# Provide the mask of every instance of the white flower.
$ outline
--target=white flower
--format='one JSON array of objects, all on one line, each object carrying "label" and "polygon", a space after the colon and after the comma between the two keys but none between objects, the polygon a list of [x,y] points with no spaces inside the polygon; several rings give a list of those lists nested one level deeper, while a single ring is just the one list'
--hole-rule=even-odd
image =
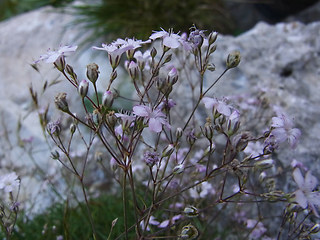
[{"label": "white flower", "polygon": [[293,177],[299,188],[295,193],[295,200],[301,207],[305,209],[309,206],[317,217],[319,217],[319,215],[316,210],[316,206],[320,206],[320,192],[316,191],[313,191],[316,187],[318,185],[318,181],[317,178],[312,175],[310,171],[309,170],[306,174],[304,179],[299,168],[296,168],[293,173]]},{"label": "white flower", "polygon": [[[229,117],[232,113],[232,107],[228,105],[223,101],[215,98],[204,97],[202,100],[205,105],[205,109],[206,108],[210,110],[214,110],[214,109],[219,113],[227,117]],[[236,117],[236,116],[237,115],[233,116]]]},{"label": "white flower", "polygon": [[20,181],[19,181],[18,177],[15,172],[14,172],[1,176],[0,177],[0,189],[2,189],[6,192],[11,192],[13,191],[15,187],[19,186]]},{"label": "white flower", "polygon": [[119,65],[122,54],[128,50],[134,49],[134,46],[125,44],[126,45],[120,45],[117,43],[113,43],[108,45],[106,44],[102,44],[102,48],[97,47],[93,47],[93,49],[102,50],[107,51],[108,53],[109,60],[112,67],[112,68],[116,68]]},{"label": "white flower", "polygon": [[301,131],[297,128],[293,128],[293,124],[292,120],[282,113],[277,116],[272,118],[272,123],[271,127],[275,128],[271,130],[271,135],[275,137],[277,143],[281,143],[286,141],[287,140],[289,144],[292,148],[295,148],[301,135]]},{"label": "white flower", "polygon": [[149,129],[154,132],[156,132],[158,133],[162,131],[162,125],[164,125],[168,128],[170,128],[170,126],[166,118],[166,115],[163,113],[158,109],[153,110],[149,107],[144,105],[133,106],[133,114],[137,116],[144,117],[148,122]]},{"label": "white flower", "polygon": [[154,40],[159,38],[163,39],[162,40],[163,45],[169,48],[174,48],[172,49],[178,48],[183,40],[184,39],[181,39],[180,35],[174,33],[168,32],[162,29],[162,31],[158,31],[153,33],[149,38],[152,40]]},{"label": "white flower", "polygon": [[34,63],[38,63],[40,61],[45,61],[47,63],[54,63],[60,56],[64,56],[66,52],[72,52],[76,51],[77,47],[78,46],[71,46],[65,45],[67,46],[61,46],[58,50],[54,51],[52,51],[49,49],[46,54],[40,56],[40,58]]}]

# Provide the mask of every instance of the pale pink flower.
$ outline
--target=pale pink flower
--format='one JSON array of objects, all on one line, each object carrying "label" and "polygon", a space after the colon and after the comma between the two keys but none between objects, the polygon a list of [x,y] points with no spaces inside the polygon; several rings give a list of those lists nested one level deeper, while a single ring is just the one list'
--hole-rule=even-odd
[{"label": "pale pink flower", "polygon": [[316,206],[320,206],[320,192],[318,191],[313,191],[316,187],[318,185],[318,181],[317,178],[312,175],[310,170],[306,174],[304,178],[299,168],[296,168],[293,172],[293,177],[299,188],[295,193],[295,200],[301,207],[305,209],[309,206],[317,217],[319,217],[319,215],[316,209]]},{"label": "pale pink flower", "polygon": [[67,46],[60,46],[60,48],[58,50],[54,51],[52,51],[49,49],[46,54],[40,56],[40,58],[34,63],[38,63],[39,61],[43,61],[47,63],[53,63],[61,56],[65,56],[65,53],[72,52],[76,51],[77,47],[78,46],[71,46],[65,45]]},{"label": "pale pink flower", "polygon": [[132,124],[135,119],[135,117],[129,114],[121,113],[115,113],[116,117],[121,119],[122,123],[122,128],[127,129],[125,128],[131,127]]},{"label": "pale pink flower", "polygon": [[20,182],[20,179],[19,181],[18,177],[15,172],[14,172],[0,176],[0,189],[3,189],[6,193],[11,192],[15,189],[14,188],[19,186]]},{"label": "pale pink flower", "polygon": [[108,45],[106,44],[102,44],[102,47],[93,47],[93,49],[99,50],[103,50],[108,52],[109,61],[112,67],[112,68],[116,68],[119,65],[122,54],[128,50],[134,49],[134,46],[132,45],[120,45],[112,43]]},{"label": "pale pink flower", "polygon": [[181,42],[181,38],[180,35],[174,33],[168,32],[162,29],[162,31],[157,31],[152,34],[149,38],[152,40],[154,40],[159,38],[163,39],[162,40],[163,45],[169,48],[173,48],[173,49],[177,48],[181,45],[180,40]]},{"label": "pale pink flower", "polygon": [[301,131],[297,128],[293,128],[293,124],[292,120],[282,113],[283,114],[279,114],[279,116],[275,117],[272,118],[272,122],[271,127],[274,127],[271,131],[271,135],[274,136],[277,143],[281,143],[286,141],[287,140],[289,144],[292,148],[295,148],[301,135]]},{"label": "pale pink flower", "polygon": [[148,106],[143,105],[140,105],[133,107],[133,114],[137,116],[144,117],[148,122],[148,126],[151,131],[156,132],[158,133],[162,131],[162,125],[164,125],[169,128],[170,128],[170,126],[166,118],[166,115],[159,109],[151,110],[153,109]]},{"label": "pale pink flower", "polygon": [[219,100],[215,98],[204,97],[202,100],[205,105],[205,109],[206,108],[210,110],[212,110],[214,109],[219,113],[227,117],[228,117],[231,115],[232,111],[232,107],[225,103],[225,101]]},{"label": "pale pink flower", "polygon": [[148,70],[150,69],[150,64],[152,60],[149,49],[143,53],[141,51],[137,51],[134,53],[134,57],[137,61],[138,65],[141,70],[145,69]]}]

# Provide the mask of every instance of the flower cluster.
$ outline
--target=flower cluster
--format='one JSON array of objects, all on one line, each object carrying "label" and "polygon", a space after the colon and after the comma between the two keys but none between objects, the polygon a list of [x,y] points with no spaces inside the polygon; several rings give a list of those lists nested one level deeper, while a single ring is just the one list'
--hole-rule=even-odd
[{"label": "flower cluster", "polygon": [[[129,234],[134,234],[136,239],[159,238],[196,239],[201,233],[206,240],[214,235],[221,236],[227,232],[231,238],[268,239],[277,236],[269,219],[274,217],[280,229],[276,230],[279,239],[283,233],[288,235],[282,238],[293,239],[292,236],[309,236],[317,232],[307,227],[313,222],[303,215],[301,208],[308,210],[318,217],[319,193],[315,190],[318,180],[308,171],[304,178],[295,163],[293,177],[299,188],[296,192],[289,192],[290,186],[282,186],[275,178],[292,168],[283,169],[275,153],[286,140],[292,148],[296,147],[301,134],[300,130],[294,127],[293,121],[283,113],[278,112],[266,119],[263,132],[248,128],[244,121],[247,115],[242,110],[250,111],[247,103],[246,109],[231,98],[216,98],[212,90],[226,73],[239,65],[241,58],[240,51],[231,52],[226,58],[225,67],[217,78],[208,85],[205,81],[211,72],[216,70],[211,58],[216,49],[217,32],[209,32],[192,27],[189,34],[163,30],[152,33],[147,41],[132,39],[118,39],[109,44],[105,43],[92,49],[106,51],[112,71],[106,88],[98,88],[101,67],[94,63],[87,64],[87,79],[79,81],[73,68],[58,58],[64,58],[64,52],[76,50],[70,47],[49,54],[56,57],[53,62],[55,66],[74,87],[83,109],[78,111],[63,92],[58,94],[55,99],[56,106],[71,123],[70,128],[61,127],[61,120],[47,124],[47,132],[59,151],[51,155],[70,173],[76,176],[84,197],[88,199],[88,189],[94,189],[98,184],[86,185],[96,181],[95,176],[87,180],[89,170],[98,168],[94,164],[98,163],[102,166],[97,172],[103,181],[110,180],[109,184],[122,193],[124,223],[123,232],[118,234],[129,240]],[[132,90],[131,94],[125,93],[115,87],[114,82],[119,81],[120,71],[128,75],[127,81],[123,83],[126,88]],[[94,238],[96,233],[90,210],[90,202],[86,201],[88,212]],[[282,216],[275,217],[271,213],[274,208],[269,206],[276,202],[276,213],[283,212]],[[73,147],[83,149],[79,158],[72,151]],[[128,213],[133,211],[135,222],[129,222]],[[96,156],[97,161],[89,161],[92,155]],[[104,193],[102,188],[101,192],[92,190],[96,195]],[[153,42],[160,40],[160,47]],[[94,90],[91,94],[88,90],[91,86]],[[233,216],[242,216],[237,220]],[[301,222],[301,228],[295,224]],[[74,142],[77,136],[80,141]],[[278,206],[284,208],[280,212]]]}]

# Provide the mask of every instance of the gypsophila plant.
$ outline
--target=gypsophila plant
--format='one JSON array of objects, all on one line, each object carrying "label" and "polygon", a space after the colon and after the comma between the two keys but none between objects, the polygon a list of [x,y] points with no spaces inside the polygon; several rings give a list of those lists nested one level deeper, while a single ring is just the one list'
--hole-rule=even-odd
[{"label": "gypsophila plant", "polygon": [[19,204],[18,200],[20,185],[20,179],[14,171],[9,173],[3,174],[0,175],[0,190],[1,194],[0,203],[0,224],[2,232],[5,234],[6,239],[10,239],[16,223],[18,215],[20,202]]},{"label": "gypsophila plant", "polygon": [[[233,103],[231,97],[222,99],[214,97],[214,88],[226,73],[239,65],[241,57],[239,50],[228,54],[225,67],[216,79],[207,78],[209,72],[216,70],[211,57],[216,49],[217,32],[208,32],[192,27],[189,34],[163,30],[152,33],[148,40],[120,39],[93,49],[98,50],[108,58],[111,69],[106,89],[99,88],[101,66],[88,62],[86,79],[78,79],[75,68],[66,63],[66,54],[76,50],[76,46],[66,46],[41,56],[39,60],[52,63],[71,85],[82,109],[78,109],[63,90],[54,98],[54,103],[61,112],[61,119],[54,119],[46,125],[42,124],[56,149],[52,153],[52,158],[60,163],[74,179],[73,194],[82,194],[92,232],[92,239],[130,239],[169,239],[311,239],[319,230],[317,208],[320,204],[317,180],[310,170],[303,175],[304,167],[296,162],[291,169],[283,169],[273,154],[282,147],[296,147],[301,133],[294,125],[292,119],[275,107],[273,118],[266,119],[256,109],[262,110],[268,105],[261,94],[258,98],[246,105],[246,109],[255,108],[242,115],[241,110],[243,99]],[[113,236],[112,231],[118,220],[113,221],[110,229],[99,230],[94,220],[90,199],[105,193],[111,193],[111,189],[122,194],[122,215],[117,217],[123,224],[122,231]],[[131,96],[124,96],[116,86],[119,72],[124,69],[128,75],[127,86],[133,88]],[[119,100],[130,102],[133,107],[129,109],[114,107]],[[283,175],[297,183],[289,184],[277,181]],[[112,187],[104,188],[97,187],[98,183],[108,180]],[[253,129],[252,125],[256,119],[263,129]],[[78,157],[73,154],[74,148],[83,151]],[[96,179],[89,180],[93,170]],[[97,179],[97,173],[102,174],[103,178]],[[264,107],[254,108],[254,103]],[[127,216],[134,214],[134,221]],[[36,94],[32,91],[34,100]]]}]

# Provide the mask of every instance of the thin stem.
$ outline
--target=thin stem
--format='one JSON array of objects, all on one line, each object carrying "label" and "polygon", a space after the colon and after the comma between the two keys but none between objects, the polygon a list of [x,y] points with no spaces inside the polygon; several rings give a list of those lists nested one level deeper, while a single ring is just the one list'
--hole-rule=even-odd
[{"label": "thin stem", "polygon": [[125,238],[126,240],[130,239],[128,237],[128,231],[127,214],[127,201],[126,184],[126,175],[127,175],[126,171],[124,171],[123,182],[122,190],[123,200],[122,198],[123,202],[123,208],[124,220],[125,234]]}]

